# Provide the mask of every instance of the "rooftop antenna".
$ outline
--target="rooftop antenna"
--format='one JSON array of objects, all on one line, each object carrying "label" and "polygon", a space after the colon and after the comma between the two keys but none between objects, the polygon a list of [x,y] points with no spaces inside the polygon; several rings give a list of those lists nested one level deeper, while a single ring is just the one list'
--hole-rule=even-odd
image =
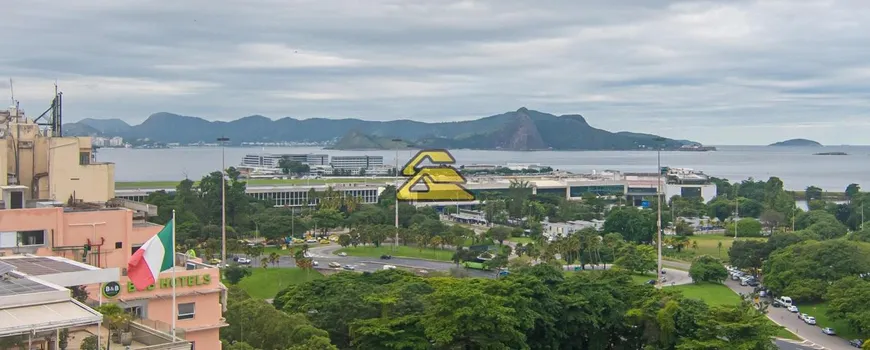
[{"label": "rooftop antenna", "polygon": [[14,96],[14,89],[13,80],[10,76],[9,80],[10,84],[10,90],[11,94],[12,104],[14,107],[16,104],[16,102]]}]

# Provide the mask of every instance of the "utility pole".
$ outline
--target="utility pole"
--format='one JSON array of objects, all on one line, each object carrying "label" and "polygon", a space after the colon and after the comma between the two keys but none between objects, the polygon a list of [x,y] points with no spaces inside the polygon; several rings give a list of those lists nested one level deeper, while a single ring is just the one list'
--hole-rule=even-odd
[{"label": "utility pole", "polygon": [[662,179],[661,154],[661,144],[657,149],[657,257],[657,277],[656,284],[660,289],[662,286],[662,214],[661,210],[662,200],[661,201],[662,193]]},{"label": "utility pole", "polygon": [[227,245],[226,236],[226,178],[225,155],[225,143],[230,139],[223,136],[217,139],[221,146],[221,158],[222,162],[221,171],[221,215],[222,219],[221,232],[222,241],[221,254],[221,265],[226,268],[226,249]]}]

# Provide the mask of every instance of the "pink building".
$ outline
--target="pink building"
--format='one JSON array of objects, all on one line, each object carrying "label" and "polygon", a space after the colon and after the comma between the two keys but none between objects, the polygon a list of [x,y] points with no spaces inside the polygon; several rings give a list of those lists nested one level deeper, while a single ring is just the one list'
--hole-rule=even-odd
[{"label": "pink building", "polygon": [[[88,285],[90,299],[116,303],[139,316],[144,324],[169,334],[172,321],[172,304],[171,271],[163,272],[157,284],[143,291],[136,291],[128,281],[126,274],[127,260],[144,242],[159,232],[162,226],[148,223],[140,218],[134,219],[134,210],[123,208],[87,208],[48,207],[0,210],[0,256],[31,254],[43,256],[59,256],[104,268],[120,268],[117,284]],[[192,342],[195,349],[221,349],[219,329],[227,325],[223,317],[226,287],[220,282],[220,273],[218,268],[180,254],[176,258],[176,300],[178,312],[176,330],[178,336]]]}]

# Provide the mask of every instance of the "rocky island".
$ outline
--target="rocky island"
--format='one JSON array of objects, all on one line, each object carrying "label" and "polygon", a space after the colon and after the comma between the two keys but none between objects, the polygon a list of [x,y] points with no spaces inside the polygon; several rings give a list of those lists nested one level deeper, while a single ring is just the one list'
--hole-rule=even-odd
[{"label": "rocky island", "polygon": [[815,141],[806,139],[796,138],[798,139],[791,139],[771,144],[768,146],[773,146],[802,147],[822,147],[823,145]]}]

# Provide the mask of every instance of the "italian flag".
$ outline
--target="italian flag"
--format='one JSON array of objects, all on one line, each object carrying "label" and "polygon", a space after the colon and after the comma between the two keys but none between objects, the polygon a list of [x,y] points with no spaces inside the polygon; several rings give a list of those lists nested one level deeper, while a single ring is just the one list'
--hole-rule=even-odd
[{"label": "italian flag", "polygon": [[143,290],[157,281],[159,273],[170,269],[174,266],[173,249],[174,241],[174,218],[172,218],[157,235],[151,238],[139,249],[131,256],[128,262],[127,273],[128,277],[138,291]]}]

